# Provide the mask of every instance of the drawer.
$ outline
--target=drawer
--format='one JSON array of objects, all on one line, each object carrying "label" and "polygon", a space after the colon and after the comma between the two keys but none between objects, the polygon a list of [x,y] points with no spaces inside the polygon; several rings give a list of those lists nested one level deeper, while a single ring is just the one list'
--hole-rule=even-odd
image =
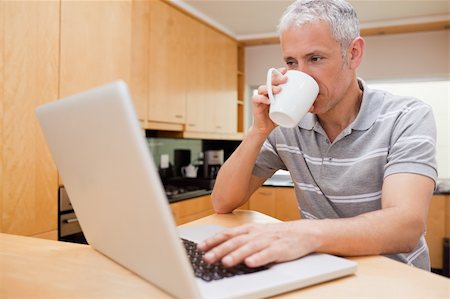
[{"label": "drawer", "polygon": [[60,215],[60,224],[59,222],[60,228],[60,237],[63,237],[82,232],[81,231],[81,228],[75,213],[67,213],[69,214],[64,214]]}]

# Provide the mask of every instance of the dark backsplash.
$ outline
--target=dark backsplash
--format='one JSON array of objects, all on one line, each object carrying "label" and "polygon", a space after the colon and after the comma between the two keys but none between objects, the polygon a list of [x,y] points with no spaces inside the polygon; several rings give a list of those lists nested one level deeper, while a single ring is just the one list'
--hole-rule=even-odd
[{"label": "dark backsplash", "polygon": [[196,164],[200,163],[199,158],[204,151],[211,150],[217,150],[224,149],[224,160],[226,160],[234,151],[240,143],[240,141],[218,140],[185,139],[176,138],[147,137],[149,148],[155,163],[158,167],[160,164],[161,155],[165,154],[169,155],[169,160],[172,166],[174,163],[174,154],[175,150],[191,150],[191,163]]}]

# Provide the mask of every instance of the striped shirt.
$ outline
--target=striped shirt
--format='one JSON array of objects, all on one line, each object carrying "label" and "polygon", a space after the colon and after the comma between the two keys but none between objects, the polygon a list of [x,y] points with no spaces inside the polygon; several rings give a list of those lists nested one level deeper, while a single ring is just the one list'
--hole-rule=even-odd
[{"label": "striped shirt", "polygon": [[[431,107],[420,101],[410,97],[396,96],[383,91],[371,89],[360,79],[359,84],[363,94],[360,110],[355,120],[331,143],[315,115],[307,114],[301,121],[298,127],[292,129],[277,127],[269,136],[262,147],[253,171],[254,176],[269,178],[279,169],[288,170],[292,178],[302,217],[308,219],[330,219],[351,217],[364,213],[381,209],[381,194],[384,178],[394,173],[411,173],[423,175],[432,178],[436,183],[437,169],[435,157],[436,129]],[[419,243],[412,252],[388,255],[392,258],[425,269],[430,270],[429,252],[423,234]]]}]

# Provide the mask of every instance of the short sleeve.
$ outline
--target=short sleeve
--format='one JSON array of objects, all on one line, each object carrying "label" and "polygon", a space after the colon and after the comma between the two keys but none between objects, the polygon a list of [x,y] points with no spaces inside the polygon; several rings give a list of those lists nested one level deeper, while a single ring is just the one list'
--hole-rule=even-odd
[{"label": "short sleeve", "polygon": [[436,126],[431,107],[417,100],[403,108],[402,113],[398,116],[390,141],[390,145],[384,177],[397,173],[411,173],[423,175],[431,178],[436,182],[437,178],[436,145]]},{"label": "short sleeve", "polygon": [[287,169],[283,162],[280,158],[277,152],[276,145],[276,134],[278,129],[275,129],[269,136],[264,143],[257,158],[255,165],[253,169],[253,175],[263,178],[270,178],[277,170],[282,169]]}]

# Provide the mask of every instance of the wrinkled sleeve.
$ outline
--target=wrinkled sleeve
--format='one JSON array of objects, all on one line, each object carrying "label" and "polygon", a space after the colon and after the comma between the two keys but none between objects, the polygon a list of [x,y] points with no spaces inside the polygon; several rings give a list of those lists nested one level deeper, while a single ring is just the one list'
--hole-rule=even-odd
[{"label": "wrinkled sleeve", "polygon": [[286,170],[286,167],[280,158],[277,152],[276,145],[276,130],[274,130],[269,136],[264,143],[257,158],[255,165],[253,169],[253,175],[263,178],[270,178],[277,170],[282,169]]},{"label": "wrinkled sleeve", "polygon": [[384,177],[397,173],[411,173],[423,175],[429,177],[434,180],[436,185],[437,176],[436,147],[436,124],[431,107],[418,101],[404,109],[403,113],[399,115],[393,132],[391,138],[389,152],[385,169]]}]

